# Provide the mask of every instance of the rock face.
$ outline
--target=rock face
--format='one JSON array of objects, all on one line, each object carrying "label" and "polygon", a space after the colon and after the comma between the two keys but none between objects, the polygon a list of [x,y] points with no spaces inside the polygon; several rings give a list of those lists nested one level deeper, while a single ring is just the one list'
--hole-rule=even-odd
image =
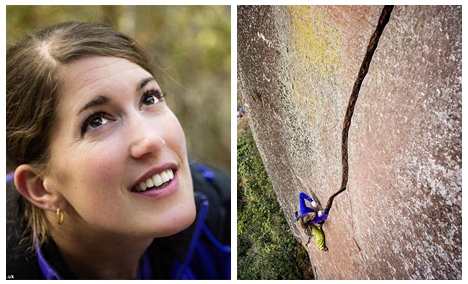
[{"label": "rock face", "polygon": [[[349,132],[349,180],[347,190],[336,198],[327,221],[323,226],[329,251],[324,253],[313,246],[307,248],[317,279],[462,279],[462,139],[462,95],[461,86],[462,32],[462,8],[458,6],[426,6],[408,7],[396,6],[384,31],[361,89]],[[308,239],[294,222],[293,213],[298,207],[298,191],[308,192],[323,208],[331,195],[339,189],[341,178],[341,131],[348,100],[371,35],[376,27],[383,6],[238,6],[238,88],[258,147],[281,206],[298,241],[305,244]]]}]

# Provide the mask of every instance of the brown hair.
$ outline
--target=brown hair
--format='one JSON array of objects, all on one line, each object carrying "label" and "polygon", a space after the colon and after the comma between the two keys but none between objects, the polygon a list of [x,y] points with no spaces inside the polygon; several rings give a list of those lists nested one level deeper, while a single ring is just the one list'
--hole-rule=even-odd
[{"label": "brown hair", "polygon": [[[93,23],[66,22],[55,25],[28,36],[20,42],[10,47],[7,52],[6,65],[6,141],[7,171],[13,171],[21,164],[30,164],[43,172],[47,170],[47,164],[49,160],[50,132],[55,119],[55,113],[60,97],[60,71],[62,66],[86,56],[108,56],[124,58],[135,63],[152,74],[150,57],[133,39],[105,25]],[[48,238],[46,221],[44,211],[36,207],[20,195],[18,202],[19,215],[22,219],[22,223],[26,226],[25,237],[29,239],[35,235],[41,245]]]},{"label": "brown hair", "polygon": [[[306,213],[298,218],[298,220],[297,220],[302,229],[308,229],[308,225],[310,225],[312,220],[315,218],[315,213]],[[312,214],[312,217],[309,215]]]}]

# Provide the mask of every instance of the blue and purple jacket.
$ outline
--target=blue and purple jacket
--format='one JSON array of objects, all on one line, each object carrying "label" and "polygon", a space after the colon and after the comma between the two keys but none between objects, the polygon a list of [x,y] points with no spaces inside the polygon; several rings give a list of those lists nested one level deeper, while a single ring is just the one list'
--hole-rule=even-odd
[{"label": "blue and purple jacket", "polygon": [[[299,202],[300,208],[299,215],[301,216],[311,212],[313,212],[317,213],[315,210],[309,207],[305,204],[305,200],[310,201],[308,202],[313,202],[313,199],[305,193],[300,191],[299,196]],[[324,210],[324,214],[321,216],[316,215],[316,216],[312,221],[313,224],[317,224],[327,219],[328,215],[328,210]]]}]

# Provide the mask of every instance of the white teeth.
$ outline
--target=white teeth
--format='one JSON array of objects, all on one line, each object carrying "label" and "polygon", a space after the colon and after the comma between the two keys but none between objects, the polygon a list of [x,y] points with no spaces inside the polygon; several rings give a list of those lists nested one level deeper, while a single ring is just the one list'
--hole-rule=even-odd
[{"label": "white teeth", "polygon": [[146,190],[146,183],[145,182],[141,182],[138,187],[139,191],[142,191]]},{"label": "white teeth", "polygon": [[157,175],[153,176],[153,181],[155,185],[155,186],[159,186],[163,183],[162,180],[161,176],[160,175]]},{"label": "white teeth", "polygon": [[152,177],[148,179],[144,182],[140,182],[134,189],[136,190],[134,191],[144,191],[150,188],[157,187],[158,187],[174,178],[174,174],[171,168],[167,170],[158,174],[156,174]]},{"label": "white teeth", "polygon": [[163,182],[167,181],[169,180],[169,176],[166,172],[162,172],[161,174],[161,178]]},{"label": "white teeth", "polygon": [[147,179],[146,182],[146,187],[149,188],[153,187],[154,185],[153,180],[151,179]]}]

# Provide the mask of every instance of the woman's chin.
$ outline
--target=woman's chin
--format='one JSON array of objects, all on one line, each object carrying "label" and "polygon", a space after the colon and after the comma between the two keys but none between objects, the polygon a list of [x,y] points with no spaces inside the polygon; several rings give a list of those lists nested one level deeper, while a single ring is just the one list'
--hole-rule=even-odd
[{"label": "woman's chin", "polygon": [[154,238],[165,237],[169,236],[174,235],[186,229],[191,226],[194,222],[196,218],[196,213],[195,204],[191,203],[186,205],[183,211],[180,211],[175,214],[168,214],[169,216],[165,217],[164,220],[154,220],[154,224],[152,224],[154,229],[152,232],[147,232]]}]

